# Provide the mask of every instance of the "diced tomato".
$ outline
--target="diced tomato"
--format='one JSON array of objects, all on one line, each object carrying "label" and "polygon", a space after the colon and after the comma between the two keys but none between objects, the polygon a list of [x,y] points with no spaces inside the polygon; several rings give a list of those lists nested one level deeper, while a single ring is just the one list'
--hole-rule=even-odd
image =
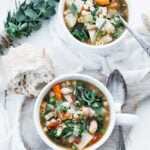
[{"label": "diced tomato", "polygon": [[81,142],[81,138],[75,138],[75,139],[74,143],[77,144],[79,144]]},{"label": "diced tomato", "polygon": [[93,144],[98,141],[100,137],[97,135],[93,136],[93,137],[91,141],[91,144]]}]

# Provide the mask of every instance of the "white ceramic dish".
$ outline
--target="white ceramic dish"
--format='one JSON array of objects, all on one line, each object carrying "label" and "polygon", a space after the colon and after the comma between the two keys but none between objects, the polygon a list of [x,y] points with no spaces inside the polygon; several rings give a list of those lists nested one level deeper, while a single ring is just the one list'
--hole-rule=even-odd
[{"label": "white ceramic dish", "polygon": [[[81,42],[72,36],[67,27],[66,26],[65,22],[64,21],[63,11],[64,11],[65,0],[61,0],[59,4],[58,13],[58,17],[59,25],[61,25],[60,31],[58,32],[61,32],[60,37],[62,34],[62,37],[68,44],[73,45],[74,48],[78,49],[82,50],[80,49],[85,49],[93,51],[91,52],[95,51],[106,50],[111,50],[119,45],[124,38],[125,40],[125,36],[126,36],[128,32],[125,28],[125,30],[119,38],[112,42],[108,44],[100,46],[87,44],[82,42]],[[128,11],[129,9],[128,16],[129,16],[128,22],[131,26],[133,22],[133,16],[134,14],[132,10],[132,4],[131,0],[126,0],[126,1],[128,5]]]},{"label": "white ceramic dish", "polygon": [[107,131],[101,140],[93,145],[85,149],[86,150],[94,150],[101,146],[108,139],[112,132],[116,123],[123,125],[133,125],[135,122],[137,118],[135,115],[125,114],[118,114],[116,109],[115,104],[111,95],[107,89],[102,83],[95,79],[89,76],[80,74],[69,74],[71,75],[67,75],[59,77],[54,80],[45,86],[38,97],[35,104],[34,113],[34,120],[36,128],[40,136],[46,144],[50,147],[55,150],[66,150],[66,149],[61,147],[50,140],[48,138],[45,134],[41,127],[39,113],[40,115],[40,105],[43,99],[48,92],[53,86],[54,85],[63,81],[70,80],[79,80],[89,82],[89,83],[94,85],[100,89],[103,92],[107,99],[109,103],[110,109],[110,123],[108,127]]}]

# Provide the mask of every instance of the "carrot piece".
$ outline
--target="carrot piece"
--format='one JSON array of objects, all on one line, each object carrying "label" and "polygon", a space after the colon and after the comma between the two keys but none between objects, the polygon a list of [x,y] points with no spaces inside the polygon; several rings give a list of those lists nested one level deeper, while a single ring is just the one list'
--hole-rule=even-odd
[{"label": "carrot piece", "polygon": [[62,94],[57,92],[55,94],[55,98],[58,100],[62,100]]},{"label": "carrot piece", "polygon": [[55,98],[58,100],[62,100],[62,97],[60,84],[56,84],[58,85],[53,86],[53,91],[55,95]]},{"label": "carrot piece", "polygon": [[110,1],[108,0],[95,0],[96,4],[104,6],[102,5],[109,5],[110,3]]},{"label": "carrot piece", "polygon": [[56,92],[60,92],[61,90],[60,89],[60,85],[58,84],[53,86],[53,91]]},{"label": "carrot piece", "polygon": [[107,7],[111,9],[116,9],[118,6],[119,5],[115,2],[112,3]]},{"label": "carrot piece", "polygon": [[63,115],[59,112],[57,112],[58,117],[63,121],[68,119],[72,117],[72,114],[68,112],[64,115]]}]

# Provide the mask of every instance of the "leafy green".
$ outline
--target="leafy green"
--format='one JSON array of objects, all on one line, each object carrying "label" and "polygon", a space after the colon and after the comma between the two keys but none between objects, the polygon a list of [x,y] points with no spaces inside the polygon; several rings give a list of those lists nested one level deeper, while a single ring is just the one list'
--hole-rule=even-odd
[{"label": "leafy green", "polygon": [[59,111],[67,111],[67,108],[63,106],[61,102],[57,101],[56,102],[56,110]]},{"label": "leafy green", "polygon": [[30,8],[26,8],[28,9],[24,10],[25,15],[29,17],[30,18],[34,19],[38,18],[38,14],[32,9]]},{"label": "leafy green", "polygon": [[[83,105],[90,105],[96,102],[96,101],[100,101],[101,99],[102,98],[97,95],[97,91],[95,90],[88,89],[87,86],[86,86],[81,82],[77,84],[73,87],[73,92],[74,94],[77,98],[76,107],[81,107]],[[99,108],[99,105],[98,106]]]},{"label": "leafy green", "polygon": [[96,37],[99,36],[99,35],[106,24],[106,19],[102,24],[100,28],[101,29],[98,29],[96,33]]},{"label": "leafy green", "polygon": [[83,41],[81,42],[88,40],[89,39],[89,35],[88,31],[85,27],[84,24],[80,23],[81,24],[76,24],[71,31],[71,32],[74,37],[80,41]]},{"label": "leafy green", "polygon": [[103,123],[104,117],[100,114],[98,114],[96,119],[98,124],[98,129],[100,129],[100,132],[103,127]]},{"label": "leafy green", "polygon": [[96,7],[94,11],[91,12],[92,16],[93,14],[94,16],[99,9],[99,7]]},{"label": "leafy green", "polygon": [[63,122],[67,125],[69,125],[71,122],[72,124],[72,119],[68,119]]},{"label": "leafy green", "polygon": [[85,119],[80,119],[80,121],[79,119],[75,125],[78,129],[78,131],[74,132],[73,135],[77,137],[81,137],[83,132],[85,132],[87,129],[87,121],[86,123]]},{"label": "leafy green", "polygon": [[116,39],[120,37],[121,33],[122,32],[116,31],[113,35],[114,39],[115,37]]},{"label": "leafy green", "polygon": [[60,142],[61,139],[60,136],[57,136],[57,130],[56,129],[52,129],[48,131],[48,136],[52,138],[55,142]]},{"label": "leafy green", "polygon": [[123,24],[118,14],[119,13],[115,13],[114,18],[114,24],[116,28],[118,28],[122,26],[123,26]]},{"label": "leafy green", "polygon": [[53,110],[54,108],[55,107],[51,104],[47,104],[47,106],[48,108]]},{"label": "leafy green", "polygon": [[77,8],[75,4],[74,3],[72,4],[70,9],[72,14],[75,15],[77,14]]},{"label": "leafy green", "polygon": [[25,0],[21,5],[20,3],[18,7],[17,5],[16,11],[12,12],[8,12],[7,18],[4,27],[5,25],[5,31],[6,35],[1,35],[5,37],[0,41],[0,51],[2,54],[3,49],[9,47],[12,43],[12,42],[21,37],[26,36],[26,37],[30,35],[32,31],[36,31],[36,30],[40,29],[41,25],[42,25],[42,21],[48,19],[55,14],[56,2],[58,2],[58,0],[30,0],[30,2],[28,2]]},{"label": "leafy green", "polygon": [[64,128],[61,135],[65,137],[66,138],[70,137],[73,133],[73,127],[68,126]]}]

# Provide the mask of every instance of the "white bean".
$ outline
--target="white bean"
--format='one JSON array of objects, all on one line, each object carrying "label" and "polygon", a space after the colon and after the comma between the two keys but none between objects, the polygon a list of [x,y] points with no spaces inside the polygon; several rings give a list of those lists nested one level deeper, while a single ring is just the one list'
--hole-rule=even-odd
[{"label": "white bean", "polygon": [[50,91],[49,96],[50,97],[54,97],[55,95],[53,91]]},{"label": "white bean", "polygon": [[83,112],[81,111],[76,111],[73,116],[75,119],[79,119],[80,115],[83,115]]},{"label": "white bean", "polygon": [[96,28],[96,25],[88,25],[87,28],[88,30],[92,30]]},{"label": "white bean", "polygon": [[89,131],[92,135],[93,134],[97,131],[98,125],[96,121],[97,120],[93,120],[90,122]]},{"label": "white bean", "polygon": [[73,143],[75,139],[75,137],[74,136],[70,136],[68,139],[69,144],[70,143]]},{"label": "white bean", "polygon": [[82,17],[83,16],[85,16],[89,14],[89,12],[84,10],[81,12]]},{"label": "white bean", "polygon": [[70,9],[66,9],[68,10],[64,11],[63,15],[64,13],[64,16],[66,16],[70,14]]},{"label": "white bean", "polygon": [[89,108],[87,107],[82,107],[82,109],[83,115],[88,116],[89,116]]},{"label": "white bean", "polygon": [[83,8],[84,10],[88,10],[89,8],[89,6],[85,4],[84,3]]},{"label": "white bean", "polygon": [[61,135],[62,131],[62,127],[58,127],[57,130],[57,131],[56,135],[59,136]]},{"label": "white bean", "polygon": [[95,116],[96,112],[91,108],[89,108],[89,116],[91,117]]},{"label": "white bean", "polygon": [[94,6],[90,7],[90,11],[94,11],[96,9],[93,7]]},{"label": "white bean", "polygon": [[65,95],[64,96],[64,97],[67,101],[71,103],[72,101],[73,103],[73,100],[71,96],[72,95],[67,94]]},{"label": "white bean", "polygon": [[72,89],[66,87],[62,87],[64,88],[61,88],[61,93],[64,95],[72,93]]}]

